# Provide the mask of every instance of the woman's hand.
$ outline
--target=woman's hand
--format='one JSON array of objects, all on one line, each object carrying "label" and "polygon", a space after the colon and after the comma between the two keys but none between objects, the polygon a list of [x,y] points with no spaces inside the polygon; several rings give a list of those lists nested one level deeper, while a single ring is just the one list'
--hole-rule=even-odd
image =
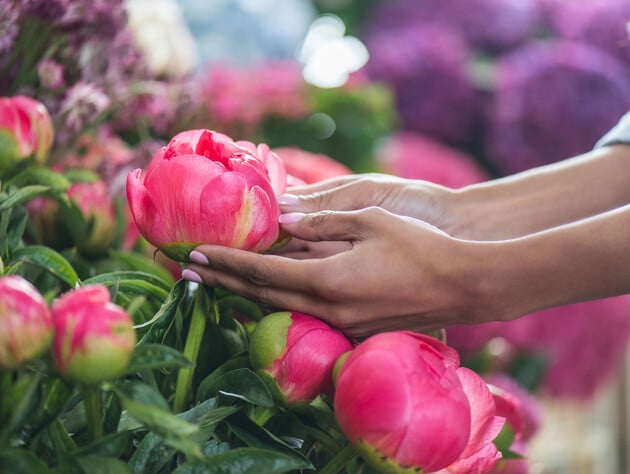
[{"label": "woman's hand", "polygon": [[467,242],[454,239],[430,224],[412,218],[399,216],[376,206],[360,210],[339,212],[327,211],[310,214],[288,213],[281,217],[282,227],[291,235],[308,242],[332,241],[346,243],[347,249],[326,258],[298,260],[276,255],[264,255],[223,247],[202,245],[191,254],[192,262],[184,272],[185,278],[224,288],[272,307],[299,311],[317,316],[353,336],[362,336],[386,330],[407,329],[425,331],[460,322],[476,322],[476,318],[493,313],[484,310],[484,296],[478,292],[477,268],[468,265]]}]

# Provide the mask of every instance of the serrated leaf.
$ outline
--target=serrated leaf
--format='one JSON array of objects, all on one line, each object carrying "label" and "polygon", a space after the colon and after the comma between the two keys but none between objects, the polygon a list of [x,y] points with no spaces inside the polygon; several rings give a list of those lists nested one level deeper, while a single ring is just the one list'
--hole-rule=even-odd
[{"label": "serrated leaf", "polygon": [[184,464],[175,470],[172,474],[258,474],[262,473],[269,474],[280,474],[299,469],[309,469],[313,467],[307,462],[278,452],[255,448],[239,448],[205,458],[203,462],[196,462]]},{"label": "serrated leaf", "polygon": [[144,370],[149,370],[161,368],[174,368],[191,367],[192,363],[180,352],[175,349],[165,345],[152,343],[154,344],[143,344],[136,347],[132,358],[126,370],[126,373],[132,373]]},{"label": "serrated leaf", "polygon": [[40,268],[50,273],[64,282],[70,287],[74,287],[79,279],[77,273],[69,262],[60,254],[49,247],[35,245],[17,249],[12,255],[9,265],[13,265],[20,261],[27,262]]}]

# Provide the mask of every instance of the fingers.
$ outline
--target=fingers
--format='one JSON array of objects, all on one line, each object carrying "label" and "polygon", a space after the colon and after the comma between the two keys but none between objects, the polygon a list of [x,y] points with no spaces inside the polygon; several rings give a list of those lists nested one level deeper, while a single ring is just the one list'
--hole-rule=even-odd
[{"label": "fingers", "polygon": [[346,175],[344,176],[334,177],[310,184],[295,186],[293,186],[287,189],[288,194],[297,195],[311,194],[329,190],[344,184],[355,181],[361,178],[357,175]]},{"label": "fingers", "polygon": [[290,213],[281,215],[279,221],[285,231],[293,236],[303,240],[314,242],[323,241],[342,241],[351,242],[362,240],[365,236],[370,228],[369,217],[366,212],[362,211],[334,212],[336,211],[322,211],[310,214],[298,213]]},{"label": "fingers", "polygon": [[[320,183],[316,186],[304,187],[301,191],[292,187],[292,193],[283,195],[277,198],[283,212],[298,212],[311,213],[326,210],[349,211],[364,208],[373,204],[371,201],[373,197],[365,188],[369,183],[352,178],[341,177],[341,179],[336,178]],[[293,189],[299,191],[294,193]]]}]

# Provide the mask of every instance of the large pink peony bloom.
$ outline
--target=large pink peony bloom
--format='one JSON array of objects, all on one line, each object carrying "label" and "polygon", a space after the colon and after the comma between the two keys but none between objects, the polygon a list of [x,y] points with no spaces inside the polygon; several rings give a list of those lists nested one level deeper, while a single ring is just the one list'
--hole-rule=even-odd
[{"label": "large pink peony bloom", "polygon": [[352,349],[352,345],[341,332],[332,328],[322,321],[304,314],[293,312],[281,312],[268,315],[259,322],[252,334],[250,344],[250,355],[252,366],[268,380],[281,401],[291,405],[297,405],[310,402],[320,394],[332,396],[333,386],[333,368],[338,358],[344,353]]},{"label": "large pink peony bloom", "polygon": [[36,100],[23,96],[0,97],[0,177],[12,170],[18,162],[33,156],[37,162],[43,163],[52,145],[53,139],[53,127],[51,118],[45,106]]},{"label": "large pink peony bloom", "polygon": [[53,335],[53,328],[51,315],[44,299],[34,286],[22,277],[15,275],[0,278],[0,368],[15,368],[24,362],[42,353],[49,345]]},{"label": "large pink peony bloom", "polygon": [[111,302],[108,290],[102,285],[88,285],[62,295],[52,306],[52,313],[55,330],[53,345],[53,358],[58,371],[65,378],[84,383],[93,383],[116,378],[123,373],[134,351],[136,338],[132,320],[125,310]]},{"label": "large pink peony bloom", "polygon": [[177,135],[155,155],[146,172],[138,169],[129,174],[127,180],[127,195],[131,211],[140,232],[147,240],[173,259],[185,262],[190,251],[199,244],[208,243],[255,251],[265,250],[274,244],[279,234],[279,208],[275,196],[284,192],[286,185],[286,173],[280,159],[265,145],[256,146],[247,142],[235,142],[224,134],[202,129],[183,132]]},{"label": "large pink peony bloom", "polygon": [[426,473],[437,472],[461,473],[486,472],[500,459],[500,454],[492,442],[502,427],[504,419],[495,416],[494,400],[483,380],[475,373],[459,366],[459,357],[455,351],[434,338],[416,333],[397,331],[372,336],[357,347],[340,367],[336,385],[334,404],[337,420],[343,432],[357,448],[367,462],[383,472],[400,472],[404,468],[421,469]]}]

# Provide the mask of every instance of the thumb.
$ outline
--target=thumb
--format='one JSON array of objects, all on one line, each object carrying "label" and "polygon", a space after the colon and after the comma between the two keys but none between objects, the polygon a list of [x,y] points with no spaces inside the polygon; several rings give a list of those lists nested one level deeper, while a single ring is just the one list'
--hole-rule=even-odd
[{"label": "thumb", "polygon": [[280,215],[279,221],[283,229],[294,237],[308,241],[352,241],[361,240],[365,235],[368,227],[368,223],[364,212],[360,211],[348,211],[344,212],[327,210],[308,214],[297,212],[289,213]]}]

